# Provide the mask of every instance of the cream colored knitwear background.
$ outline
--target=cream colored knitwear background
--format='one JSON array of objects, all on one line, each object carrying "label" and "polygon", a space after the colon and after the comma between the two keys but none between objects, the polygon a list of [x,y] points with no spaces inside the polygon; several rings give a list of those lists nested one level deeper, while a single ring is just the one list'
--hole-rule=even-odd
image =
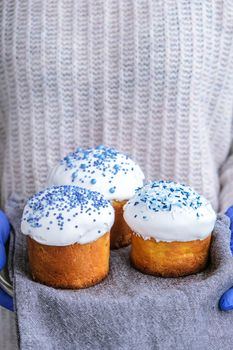
[{"label": "cream colored knitwear background", "polygon": [[227,0],[42,0],[1,0],[0,5],[0,157],[1,194],[4,202],[11,192],[16,192],[25,198],[43,186],[49,168],[68,152],[79,146],[87,147],[103,143],[129,153],[139,162],[146,174],[147,179],[172,179],[188,183],[208,197],[216,208],[224,209],[233,203],[233,157],[230,152],[233,136],[233,0]]},{"label": "cream colored knitwear background", "polygon": [[173,179],[188,183],[208,197],[217,210],[220,187],[223,186],[220,203],[224,207],[233,201],[233,188],[232,183],[233,167],[231,158],[227,160],[232,140],[233,90],[233,4],[232,0],[224,1],[170,0],[165,1],[133,0],[86,1],[62,0],[4,0],[0,4],[1,44],[0,67],[1,145],[2,196],[4,201],[12,191],[26,197],[43,186],[49,168],[68,152],[78,145],[85,147],[102,143],[130,153],[135,160],[139,162],[146,174],[147,179]]}]

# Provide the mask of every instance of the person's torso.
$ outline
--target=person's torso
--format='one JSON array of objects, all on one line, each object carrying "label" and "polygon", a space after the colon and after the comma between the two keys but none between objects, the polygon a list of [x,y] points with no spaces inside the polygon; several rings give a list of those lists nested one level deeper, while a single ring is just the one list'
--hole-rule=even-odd
[{"label": "person's torso", "polygon": [[218,172],[229,151],[232,135],[233,85],[233,3],[229,1],[202,2],[190,1],[142,1],[121,0],[105,1],[67,0],[63,1],[47,0],[2,0],[0,11],[1,40],[0,53],[0,93],[2,172],[2,191],[4,199],[13,191],[27,196],[44,185],[48,169],[63,156],[77,146],[91,146],[102,143],[130,153],[140,164],[148,179],[172,179],[191,184],[210,199],[216,208],[219,188]]}]

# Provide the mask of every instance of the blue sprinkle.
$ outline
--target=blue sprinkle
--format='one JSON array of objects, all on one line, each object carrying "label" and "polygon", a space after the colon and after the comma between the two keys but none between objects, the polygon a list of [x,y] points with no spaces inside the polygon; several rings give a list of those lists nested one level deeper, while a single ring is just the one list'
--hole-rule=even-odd
[{"label": "blue sprinkle", "polygon": [[[114,175],[116,175],[120,169],[120,166],[117,164],[116,164],[113,166],[114,170]],[[123,168],[122,170],[124,170]]]},{"label": "blue sprinkle", "polygon": [[106,147],[102,144],[98,145],[96,148],[97,150],[101,150],[105,148]]},{"label": "blue sprinkle", "polygon": [[109,189],[110,194],[111,193],[114,193],[115,191],[115,187],[113,187]]},{"label": "blue sprinkle", "polygon": [[78,171],[74,171],[76,172],[73,172],[71,178],[72,176],[72,182],[75,182],[76,178],[77,180],[78,175]]},{"label": "blue sprinkle", "polygon": [[92,184],[96,184],[96,179],[92,178],[94,179],[91,179],[90,183]]}]

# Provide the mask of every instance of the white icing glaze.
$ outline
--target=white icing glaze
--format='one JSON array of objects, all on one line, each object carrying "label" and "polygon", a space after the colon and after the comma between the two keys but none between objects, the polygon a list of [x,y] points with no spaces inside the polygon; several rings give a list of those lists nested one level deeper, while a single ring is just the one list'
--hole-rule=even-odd
[{"label": "white icing glaze", "polygon": [[[170,182],[160,181],[145,185],[142,189],[137,191],[136,195],[124,206],[124,219],[133,231],[145,239],[153,238],[157,241],[164,241],[168,242],[177,241],[181,242],[205,239],[213,230],[216,219],[216,215],[210,203],[202,196],[198,194],[189,187]],[[154,183],[156,187],[151,187]]]},{"label": "white icing glaze", "polygon": [[79,147],[76,152],[70,154],[66,157],[48,173],[47,186],[56,185],[75,185],[89,189],[93,191],[97,191],[104,195],[105,198],[109,200],[116,200],[120,201],[130,199],[135,193],[136,189],[143,186],[144,174],[138,165],[131,159],[127,156],[115,150],[101,145],[93,149],[84,150]]},{"label": "white icing glaze", "polygon": [[94,192],[75,186],[54,186],[38,193],[31,197],[25,206],[21,223],[21,229],[23,234],[28,235],[36,241],[42,244],[54,246],[64,246],[76,243],[83,244],[89,243],[98,239],[111,229],[114,221],[114,210],[109,201],[105,200],[101,194]]}]

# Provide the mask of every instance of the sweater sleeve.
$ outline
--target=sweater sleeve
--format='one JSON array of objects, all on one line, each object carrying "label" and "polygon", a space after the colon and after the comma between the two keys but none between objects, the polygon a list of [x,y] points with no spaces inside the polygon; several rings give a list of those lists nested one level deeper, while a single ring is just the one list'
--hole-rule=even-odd
[{"label": "sweater sleeve", "polygon": [[221,212],[225,212],[229,207],[233,205],[233,139],[230,152],[226,160],[226,161],[221,169],[220,174],[220,184],[221,188],[220,195],[220,210]]},{"label": "sweater sleeve", "polygon": [[[4,153],[5,147],[4,149],[5,143],[5,129],[6,121],[4,120],[4,116],[0,108],[0,184],[2,181],[3,167],[4,157]],[[3,203],[2,204],[2,199],[1,186],[0,189],[0,207],[1,207]]]}]

